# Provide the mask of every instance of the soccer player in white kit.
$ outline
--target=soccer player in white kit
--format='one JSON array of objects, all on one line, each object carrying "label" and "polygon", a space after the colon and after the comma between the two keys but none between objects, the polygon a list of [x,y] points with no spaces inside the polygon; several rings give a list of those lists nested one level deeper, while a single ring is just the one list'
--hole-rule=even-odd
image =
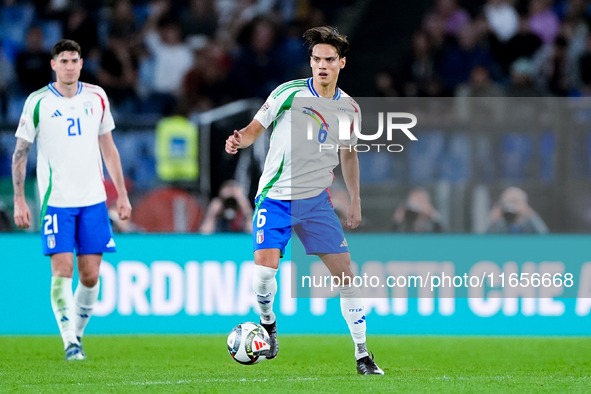
[{"label": "soccer player in white kit", "polygon": [[[345,225],[355,229],[361,220],[361,207],[359,189],[359,163],[355,148],[356,138],[353,134],[345,144],[340,140],[337,125],[340,118],[335,114],[341,111],[351,122],[360,120],[360,111],[357,103],[337,86],[338,75],[346,62],[345,55],[349,46],[347,39],[334,28],[326,26],[309,29],[303,35],[309,47],[312,78],[292,81],[282,84],[274,90],[249,125],[229,137],[226,142],[226,151],[231,154],[249,146],[273,123],[273,133],[255,201],[256,208],[253,220],[253,239],[255,262],[253,286],[261,312],[261,324],[270,335],[270,348],[267,359],[276,358],[278,351],[276,318],[272,308],[277,289],[276,272],[293,228],[305,247],[306,253],[319,256],[334,277],[345,278],[338,288],[341,296],[341,310],[350,330],[355,347],[358,374],[384,374],[370,356],[366,346],[366,327],[364,307],[360,289],[351,285],[352,272],[350,254],[341,225],[330,200],[328,189],[334,178],[332,171],[339,162],[337,150],[322,150],[318,146],[341,146],[340,155],[343,174],[351,200]],[[291,133],[294,126],[297,134],[306,135],[306,128],[300,120],[312,117],[320,127],[317,134],[305,141],[300,141]]]},{"label": "soccer player in white kit", "polygon": [[[122,220],[129,218],[132,209],[127,194],[119,155],[111,133],[115,126],[106,94],[101,87],[78,81],[83,63],[80,46],[72,40],[60,40],[52,49],[51,67],[56,72],[56,81],[30,95],[26,101],[16,134],[17,141],[12,163],[14,195],[14,219],[17,226],[24,229],[31,226],[31,214],[24,195],[27,156],[33,142],[37,140],[37,176],[39,192],[42,200],[41,215],[41,232],[43,253],[51,257],[52,276],[51,289],[51,303],[63,340],[67,361],[84,360],[85,356],[80,341],[99,294],[99,269],[103,253],[116,251],[106,205],[106,192],[104,187],[101,155],[117,190],[117,212]],[[71,289],[74,264],[74,250],[76,250],[79,279],[75,294]]]}]

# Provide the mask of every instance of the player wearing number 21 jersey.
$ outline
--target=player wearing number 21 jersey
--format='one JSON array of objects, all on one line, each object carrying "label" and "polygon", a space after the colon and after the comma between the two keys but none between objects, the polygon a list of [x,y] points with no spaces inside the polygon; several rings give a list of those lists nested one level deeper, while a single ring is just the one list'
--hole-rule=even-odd
[{"label": "player wearing number 21 jersey", "polygon": [[[41,207],[41,233],[43,254],[50,256],[52,269],[51,302],[64,344],[67,361],[86,359],[80,341],[99,293],[99,270],[103,252],[115,252],[115,244],[105,202],[106,196],[103,180],[103,159],[117,191],[117,212],[122,220],[130,216],[131,208],[124,183],[119,154],[110,132],[115,128],[106,94],[102,88],[78,81],[83,63],[80,46],[72,40],[61,40],[53,47],[51,65],[56,74],[56,81],[30,95],[25,104],[16,134],[17,142],[12,165],[14,196],[14,219],[19,228],[28,228],[31,224],[31,214],[24,195],[27,155],[33,142],[37,142],[37,176]],[[74,295],[72,289],[74,251],[76,251],[80,279]]]},{"label": "player wearing number 21 jersey", "polygon": [[359,161],[355,150],[356,138],[350,131],[355,123],[360,123],[360,111],[356,103],[337,86],[338,73],[345,67],[345,55],[349,46],[347,39],[334,28],[326,26],[306,30],[304,37],[309,46],[310,62],[313,76],[308,79],[290,81],[276,88],[248,126],[230,136],[226,142],[226,152],[236,154],[237,150],[250,146],[270,125],[274,126],[270,145],[257,193],[253,223],[253,239],[255,263],[253,286],[260,309],[260,322],[269,333],[270,348],[266,357],[270,360],[278,355],[277,324],[273,308],[274,298],[277,291],[276,275],[280,259],[294,230],[308,254],[319,256],[334,277],[343,278],[341,283],[336,284],[340,293],[341,311],[352,335],[358,374],[385,374],[371,358],[366,346],[366,321],[363,301],[360,289],[351,285],[353,276],[349,250],[341,224],[333,208],[327,188],[331,185],[334,179],[332,171],[339,163],[339,152],[343,175],[351,201],[347,214],[346,226],[356,228],[361,220],[361,203],[359,191]]},{"label": "player wearing number 21 jersey", "polygon": [[105,92],[99,86],[78,82],[75,97],[65,98],[55,87],[53,83],[31,94],[26,102],[16,137],[32,143],[36,140],[38,148],[37,169],[37,176],[39,191],[43,203],[42,210],[46,210],[48,206],[65,208],[91,206],[106,201],[106,194],[103,182],[102,161],[98,140],[99,136],[111,132],[115,127]]}]

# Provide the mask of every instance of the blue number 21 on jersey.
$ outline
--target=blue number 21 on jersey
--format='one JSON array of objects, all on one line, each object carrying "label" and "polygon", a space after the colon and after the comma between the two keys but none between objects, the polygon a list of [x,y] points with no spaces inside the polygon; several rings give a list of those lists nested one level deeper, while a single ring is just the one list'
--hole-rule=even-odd
[{"label": "blue number 21 on jersey", "polygon": [[[67,121],[69,122],[68,131],[68,135],[70,136],[81,135],[81,129],[80,122],[80,118],[72,119],[74,118],[68,118]],[[72,128],[76,126],[77,124],[78,133],[76,134],[75,130],[72,130]]]}]

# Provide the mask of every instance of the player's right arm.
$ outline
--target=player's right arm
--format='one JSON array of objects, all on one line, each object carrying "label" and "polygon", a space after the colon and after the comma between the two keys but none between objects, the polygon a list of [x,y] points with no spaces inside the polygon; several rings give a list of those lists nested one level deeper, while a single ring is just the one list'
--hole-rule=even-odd
[{"label": "player's right arm", "polygon": [[296,93],[305,85],[304,81],[297,80],[287,82],[277,87],[269,96],[266,101],[259,110],[250,124],[239,131],[235,130],[233,134],[226,141],[226,152],[230,154],[236,154],[238,149],[242,149],[252,145],[257,138],[275,121],[283,114],[285,110],[291,108],[291,102]]},{"label": "player's right arm", "polygon": [[21,138],[18,138],[12,160],[12,176],[14,195],[14,219],[17,226],[24,229],[30,227],[31,221],[31,215],[30,210],[26,202],[24,184],[25,184],[27,160],[29,151],[32,144]]},{"label": "player's right arm", "polygon": [[233,134],[226,141],[225,149],[227,153],[232,154],[236,154],[239,149],[243,149],[253,144],[256,139],[261,136],[265,129],[261,123],[258,120],[254,119],[249,125],[239,131],[235,130]]},{"label": "player's right arm", "polygon": [[31,214],[25,198],[25,183],[27,162],[28,156],[31,146],[35,140],[37,134],[39,123],[39,118],[35,115],[36,109],[39,105],[43,97],[38,91],[31,94],[25,103],[16,134],[17,140],[15,149],[12,160],[12,176],[14,196],[14,216],[15,224],[20,228],[29,228],[31,224]]}]

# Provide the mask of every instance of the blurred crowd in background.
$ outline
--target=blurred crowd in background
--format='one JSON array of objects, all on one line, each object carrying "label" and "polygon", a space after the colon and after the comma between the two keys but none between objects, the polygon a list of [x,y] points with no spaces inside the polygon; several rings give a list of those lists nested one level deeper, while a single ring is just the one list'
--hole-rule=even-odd
[{"label": "blurred crowd in background", "polygon": [[421,25],[413,34],[411,54],[393,71],[379,73],[376,80],[379,92],[386,95],[441,97],[450,95],[480,97],[508,96],[512,97],[571,96],[591,95],[591,11],[589,0],[487,0],[483,2],[470,2],[472,13],[461,7],[456,0],[438,0],[423,18]]},{"label": "blurred crowd in background", "polygon": [[[98,84],[107,92],[117,124],[151,123],[150,133],[124,133],[116,137],[136,208],[133,223],[114,223],[120,231],[248,231],[249,201],[253,194],[248,185],[231,183],[233,171],[212,172],[212,201],[205,201],[194,186],[155,191],[159,195],[146,195],[152,186],[171,184],[158,166],[158,130],[171,123],[197,139],[197,130],[187,119],[244,98],[264,100],[276,86],[290,79],[310,77],[308,50],[301,37],[305,29],[326,24],[335,25],[351,39],[352,50],[340,82],[351,96],[396,97],[591,97],[591,2],[586,0],[418,0],[411,3],[382,0],[43,0],[2,0],[0,7],[0,123],[6,135],[0,139],[0,194],[9,181],[14,125],[18,120],[27,95],[53,81],[49,52],[56,40],[69,37],[82,45],[84,65],[81,81]],[[437,176],[418,178],[410,176],[383,178],[386,183],[394,180],[401,191],[386,209],[393,213],[386,230],[408,232],[477,231],[464,219],[454,226],[446,215],[440,216],[431,201]],[[548,232],[548,227],[528,204],[526,191],[511,187],[530,180],[499,177],[490,201],[487,225],[476,232]],[[473,149],[460,138],[446,136],[440,145],[452,152],[462,146]],[[234,129],[244,126],[244,119],[222,131],[213,130],[212,145],[218,144]],[[383,27],[386,15],[379,15],[396,10],[398,23]],[[194,143],[189,159],[196,163],[201,147]],[[177,202],[155,214],[154,209],[164,200]],[[220,156],[223,148],[212,150],[212,161],[228,161]],[[555,137],[550,147],[537,153],[551,157],[554,153]],[[513,224],[522,222],[519,211],[534,221],[522,227]],[[200,169],[184,166],[195,182]],[[437,156],[423,146],[429,157],[420,158],[425,163]],[[370,34],[379,24],[388,34]],[[528,136],[531,150],[537,148],[536,137]],[[428,144],[439,138],[424,138],[422,144]],[[362,168],[379,168],[362,161]],[[374,50],[371,43],[380,43],[380,51]]]},{"label": "blurred crowd in background", "polygon": [[238,99],[254,97],[264,99],[274,87],[287,80],[307,76],[307,48],[302,46],[301,35],[307,28],[327,23],[324,14],[333,14],[348,2],[323,1],[314,7],[307,1],[275,0],[180,0],[133,1],[129,0],[99,1],[54,0],[29,2],[4,0],[0,12],[0,87],[2,106],[1,115],[12,121],[19,116],[19,105],[28,94],[52,81],[52,71],[47,66],[50,59],[49,49],[60,37],[76,40],[83,49],[84,69],[80,80],[101,85],[109,95],[115,114],[121,117],[137,114],[171,115],[179,101],[191,111],[204,111]]}]

